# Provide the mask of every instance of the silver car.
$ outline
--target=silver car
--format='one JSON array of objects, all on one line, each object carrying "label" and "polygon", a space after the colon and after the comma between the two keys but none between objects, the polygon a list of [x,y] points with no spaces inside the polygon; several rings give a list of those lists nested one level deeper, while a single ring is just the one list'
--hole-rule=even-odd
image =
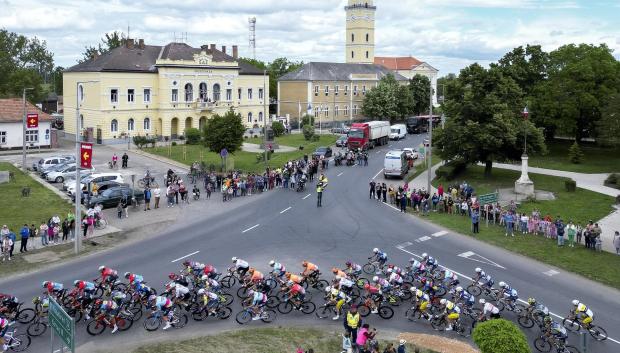
[{"label": "silver car", "polygon": [[75,161],[75,156],[55,156],[53,157],[43,158],[36,162],[34,162],[32,166],[34,171],[42,171],[47,169],[53,166],[71,161]]},{"label": "silver car", "polygon": [[[72,177],[73,180],[75,175],[76,169],[76,164],[70,164],[61,169],[49,172],[46,176],[46,180],[51,182],[62,183],[68,178]],[[90,169],[91,170],[81,169],[80,175],[89,175],[94,172],[94,168]]]}]

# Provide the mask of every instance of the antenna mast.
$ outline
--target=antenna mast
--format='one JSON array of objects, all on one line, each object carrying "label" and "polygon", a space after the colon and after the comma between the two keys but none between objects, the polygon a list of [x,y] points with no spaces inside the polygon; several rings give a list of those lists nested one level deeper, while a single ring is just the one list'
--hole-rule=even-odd
[{"label": "antenna mast", "polygon": [[256,17],[251,17],[248,19],[249,25],[249,44],[250,48],[252,51],[253,59],[256,59],[256,38],[255,34],[256,24]]}]

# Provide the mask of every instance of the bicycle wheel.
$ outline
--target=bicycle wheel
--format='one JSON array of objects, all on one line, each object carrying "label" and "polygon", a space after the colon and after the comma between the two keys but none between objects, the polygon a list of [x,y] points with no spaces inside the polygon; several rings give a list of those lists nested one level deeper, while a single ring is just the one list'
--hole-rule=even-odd
[{"label": "bicycle wheel", "polygon": [[363,265],[363,271],[367,274],[375,274],[376,270],[376,266],[375,265],[371,263],[366,263],[368,264]]},{"label": "bicycle wheel", "polygon": [[33,336],[39,336],[46,332],[47,328],[46,324],[39,321],[34,321],[36,322],[33,322],[28,326],[27,331],[28,335]]},{"label": "bicycle wheel", "polygon": [[249,309],[246,309],[240,312],[236,315],[236,319],[237,323],[242,324],[242,325],[247,323],[251,321],[252,319],[253,314],[252,313]]},{"label": "bicycle wheel", "polygon": [[607,333],[602,327],[594,325],[592,325],[588,330],[590,334],[595,340],[599,341],[603,341],[607,339]]},{"label": "bicycle wheel", "polygon": [[457,322],[459,323],[455,323],[454,329],[457,333],[459,335],[463,337],[469,337],[471,333],[471,326],[468,326],[466,325],[462,322]]},{"label": "bicycle wheel", "polygon": [[244,287],[240,287],[237,291],[237,296],[242,300],[247,298],[248,297],[247,290],[248,292],[248,288]]},{"label": "bicycle wheel", "polygon": [[435,292],[436,295],[440,297],[442,297],[446,294],[446,290],[442,285],[440,288],[439,286]]},{"label": "bicycle wheel", "polygon": [[567,344],[564,348],[564,353],[580,353],[580,352],[576,347],[568,345]]},{"label": "bicycle wheel", "polygon": [[97,287],[97,288],[93,294],[94,298],[98,299],[102,297],[104,293],[104,289],[101,287]]},{"label": "bicycle wheel", "polygon": [[518,317],[518,322],[522,327],[526,328],[530,328],[533,327],[535,323],[534,320],[531,319],[529,315],[522,315]]},{"label": "bicycle wheel", "polygon": [[131,313],[133,317],[133,321],[139,321],[141,318],[143,313],[142,310],[141,306],[136,307],[136,306],[126,309]]},{"label": "bicycle wheel", "polygon": [[314,312],[316,310],[316,306],[313,302],[307,301],[302,304],[301,309],[302,313],[306,314],[310,314]]},{"label": "bicycle wheel", "polygon": [[317,289],[322,292],[323,292],[325,288],[329,286],[329,282],[325,280],[320,280],[313,286],[313,288]]},{"label": "bicycle wheel", "polygon": [[505,305],[503,301],[497,301],[495,304],[495,305],[499,310],[500,312],[504,311],[505,307]]},{"label": "bicycle wheel", "polygon": [[228,276],[223,277],[220,283],[224,288],[230,288],[235,285],[237,281],[236,277],[235,277],[231,275],[226,275]]},{"label": "bicycle wheel", "polygon": [[365,278],[358,278],[356,282],[356,286],[360,289],[364,289],[365,284],[369,284],[371,282],[367,279]]},{"label": "bicycle wheel", "polygon": [[181,314],[175,313],[173,321],[176,321],[171,325],[175,328],[178,329],[182,328],[186,326],[188,322],[188,318],[187,314],[183,313],[182,312]]},{"label": "bicycle wheel", "polygon": [[381,306],[378,311],[379,316],[384,319],[389,319],[394,316],[394,312],[392,308],[388,306]]},{"label": "bicycle wheel", "polygon": [[575,321],[577,320],[571,320],[568,318],[564,318],[562,322],[562,325],[568,330],[573,332],[577,332],[580,330],[580,326],[578,322]]},{"label": "bicycle wheel", "polygon": [[160,317],[154,316],[150,316],[145,319],[143,324],[145,329],[148,331],[153,331],[157,330],[160,327],[162,320]]},{"label": "bicycle wheel", "polygon": [[263,314],[261,316],[261,321],[265,322],[266,323],[270,323],[274,321],[276,319],[277,315],[275,311],[273,310],[267,309],[269,310],[264,310]]},{"label": "bicycle wheel", "polygon": [[524,304],[520,303],[515,303],[514,306],[513,312],[517,314],[519,314],[526,311],[526,306]]},{"label": "bicycle wheel", "polygon": [[230,317],[232,313],[232,309],[230,307],[226,306],[223,306],[219,308],[217,312],[217,318],[224,320]]},{"label": "bicycle wheel", "polygon": [[271,290],[275,289],[278,285],[278,283],[275,279],[271,278],[268,278],[265,282],[265,283],[269,288]]},{"label": "bicycle wheel", "polygon": [[470,311],[471,311],[469,316],[474,320],[477,320],[480,316],[482,313],[482,309],[478,308],[471,308]]},{"label": "bicycle wheel", "polygon": [[359,306],[358,307],[358,313],[363,317],[367,317],[370,313],[371,310],[370,309],[367,305],[363,304]]},{"label": "bicycle wheel", "polygon": [[405,313],[405,317],[410,321],[416,321],[420,319],[421,317],[421,312],[414,307],[410,307]]},{"label": "bicycle wheel", "polygon": [[20,323],[25,324],[29,323],[35,319],[36,313],[34,309],[30,308],[26,308],[19,311],[17,315],[16,320]]},{"label": "bicycle wheel", "polygon": [[106,326],[106,324],[102,323],[98,320],[91,320],[87,326],[87,332],[91,335],[95,336],[101,334],[105,330]]},{"label": "bicycle wheel", "polygon": [[546,340],[540,337],[539,337],[534,341],[534,345],[537,350],[541,352],[550,352],[552,347],[551,348],[551,344]]},{"label": "bicycle wheel", "polygon": [[282,302],[277,306],[277,310],[282,314],[286,314],[290,313],[293,309],[293,305],[288,301],[284,302]]},{"label": "bicycle wheel", "polygon": [[435,330],[442,331],[444,330],[446,325],[446,321],[442,318],[444,317],[436,317],[431,320],[431,325]]},{"label": "bicycle wheel", "polygon": [[10,346],[10,349],[17,352],[25,351],[29,347],[31,343],[31,339],[28,335],[24,334],[18,334],[13,337],[13,341]]},{"label": "bicycle wheel", "polygon": [[466,289],[468,293],[476,297],[480,295],[482,292],[481,288],[479,286],[472,284],[471,284]]},{"label": "bicycle wheel", "polygon": [[269,296],[266,305],[267,307],[272,309],[277,308],[277,307],[280,303],[280,300],[275,296]]},{"label": "bicycle wheel", "polygon": [[234,297],[230,294],[226,293],[221,293],[220,295],[219,293],[220,304],[227,306],[231,305],[234,301]]},{"label": "bicycle wheel", "polygon": [[325,306],[326,305],[322,306],[317,310],[316,311],[315,315],[320,319],[324,319],[330,317],[334,317],[336,314],[336,309],[334,305],[329,305]]},{"label": "bicycle wheel", "polygon": [[125,331],[132,327],[134,321],[132,319],[123,317],[121,317],[116,320],[116,323],[119,329],[119,331]]},{"label": "bicycle wheel", "polygon": [[191,313],[192,318],[196,321],[202,321],[206,319],[207,317],[207,311],[201,308],[194,308],[194,309]]}]

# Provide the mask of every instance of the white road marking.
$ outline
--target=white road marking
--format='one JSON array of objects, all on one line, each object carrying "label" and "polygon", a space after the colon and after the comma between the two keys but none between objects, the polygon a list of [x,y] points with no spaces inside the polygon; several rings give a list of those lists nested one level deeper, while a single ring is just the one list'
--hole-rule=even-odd
[{"label": "white road marking", "polygon": [[374,153],[378,154],[382,152],[383,151],[377,151]]},{"label": "white road marking", "polygon": [[382,169],[371,179],[376,179],[379,174],[383,172],[383,169]]},{"label": "white road marking", "polygon": [[261,224],[257,224],[253,226],[241,232],[244,233],[245,233],[259,226]]},{"label": "white road marking", "polygon": [[552,276],[560,273],[561,272],[551,269],[550,270],[543,272],[542,273],[546,275],[551,277]]},{"label": "white road marking", "polygon": [[393,146],[391,144],[387,146],[390,148]]},{"label": "white road marking", "polygon": [[438,231],[440,232],[436,232],[430,235],[433,237],[440,237],[444,235],[448,234],[448,231]]},{"label": "white road marking", "polygon": [[403,247],[407,247],[414,244],[410,242],[405,242],[401,244],[399,244],[396,246],[397,248],[401,247],[405,248]]},{"label": "white road marking", "polygon": [[200,252],[201,251],[196,251],[191,253],[176,259],[171,261],[173,263],[188,257],[196,254]]},{"label": "white road marking", "polygon": [[293,207],[289,207],[285,209],[281,211],[280,210],[280,214],[282,214],[286,212],[292,208]]},{"label": "white road marking", "polygon": [[311,194],[310,194],[306,195],[306,196],[302,198],[304,200],[311,196]]},{"label": "white road marking", "polygon": [[506,268],[502,266],[493,261],[490,260],[482,256],[471,251],[468,251],[457,255],[460,257],[466,258],[470,260],[490,265],[500,268],[504,269]]},{"label": "white road marking", "polygon": [[[420,259],[422,259],[423,258],[419,255],[414,253],[407,250],[400,244],[395,247],[402,251],[414,256]],[[468,281],[472,281],[474,280],[470,277],[441,265],[438,266],[442,268],[449,270],[464,278],[470,280]],[[611,341],[617,344],[620,344],[620,341],[617,340],[610,337],[608,337],[607,340]],[[564,317],[554,313],[550,311],[549,313],[559,319],[564,319]],[[518,301],[524,304],[528,304],[527,301],[526,301],[522,299],[518,299]]]},{"label": "white road marking", "polygon": [[424,236],[419,238],[415,241],[422,242],[432,239],[431,238],[427,236]]},{"label": "white road marking", "polygon": [[342,172],[338,174],[337,177],[341,176],[344,172]]}]

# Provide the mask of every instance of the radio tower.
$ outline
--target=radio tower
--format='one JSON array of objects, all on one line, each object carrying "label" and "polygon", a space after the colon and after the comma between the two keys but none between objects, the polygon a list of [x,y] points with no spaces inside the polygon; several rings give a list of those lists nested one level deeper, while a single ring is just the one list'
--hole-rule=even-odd
[{"label": "radio tower", "polygon": [[249,25],[249,44],[250,48],[252,51],[253,59],[257,58],[256,57],[256,40],[255,31],[256,21],[256,17],[251,17],[248,19]]}]

